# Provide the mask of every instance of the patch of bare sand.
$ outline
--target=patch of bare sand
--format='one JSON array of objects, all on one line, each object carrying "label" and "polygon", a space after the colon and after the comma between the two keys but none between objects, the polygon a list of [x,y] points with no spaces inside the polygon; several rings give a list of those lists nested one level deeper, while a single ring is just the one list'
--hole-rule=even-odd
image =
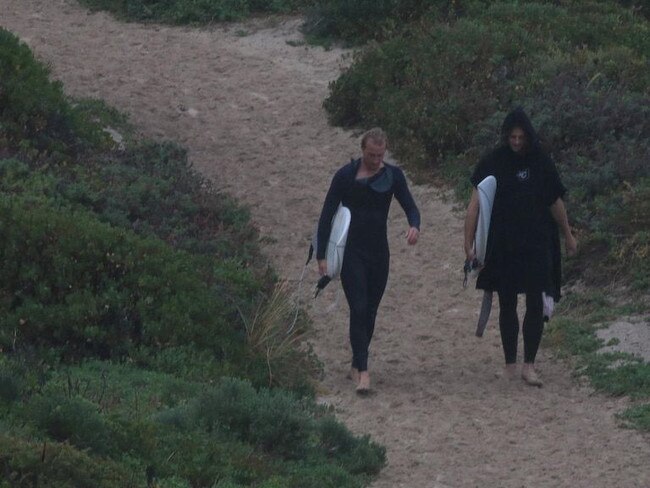
[{"label": "patch of bare sand", "polygon": [[[647,436],[617,428],[614,415],[626,402],[597,395],[574,384],[566,367],[542,351],[538,363],[546,386],[542,389],[528,388],[520,381],[507,382],[496,377],[502,362],[494,315],[483,340],[472,336],[481,295],[461,288],[462,226],[460,218],[433,188],[413,187],[423,216],[421,242],[414,248],[404,243],[405,219],[396,204],[391,212],[389,234],[392,254],[390,282],[381,307],[370,362],[376,394],[368,398],[357,398],[346,375],[350,357],[344,299],[336,311],[326,314],[321,304],[310,309],[316,323],[315,347],[326,367],[323,398],[356,433],[368,434],[388,448],[388,465],[372,486],[376,488],[511,487],[650,487],[650,448]],[[231,194],[249,205],[276,270],[288,280],[299,277],[306,254],[306,247],[333,171],[357,152],[357,139],[351,133],[328,126],[321,104],[330,81],[336,78],[343,62],[340,51],[289,45],[286,41],[300,39],[297,19],[200,29],[121,24],[105,14],[90,14],[73,2],[64,0],[0,0],[0,25],[18,34],[52,69],[71,95],[100,97],[128,114],[147,136],[175,140],[188,147],[192,163]],[[330,286],[321,300],[328,304],[335,299],[335,288]],[[316,270],[310,268],[306,283],[316,282]]]}]

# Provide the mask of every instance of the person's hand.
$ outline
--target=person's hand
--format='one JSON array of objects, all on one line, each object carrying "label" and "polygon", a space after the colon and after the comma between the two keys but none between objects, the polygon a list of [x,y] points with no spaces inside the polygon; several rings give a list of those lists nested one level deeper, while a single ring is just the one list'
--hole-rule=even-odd
[{"label": "person's hand", "polygon": [[414,227],[410,227],[408,231],[406,236],[407,242],[409,245],[413,245],[417,243],[419,236],[419,231],[418,229]]},{"label": "person's hand", "polygon": [[572,256],[576,255],[577,251],[577,242],[573,235],[569,232],[565,237],[565,249],[568,256]]},{"label": "person's hand", "polygon": [[476,254],[473,245],[465,245],[465,247],[466,261],[471,262],[476,258]]},{"label": "person's hand", "polygon": [[320,276],[325,276],[327,273],[327,260],[325,259],[321,260],[318,260],[318,269]]}]

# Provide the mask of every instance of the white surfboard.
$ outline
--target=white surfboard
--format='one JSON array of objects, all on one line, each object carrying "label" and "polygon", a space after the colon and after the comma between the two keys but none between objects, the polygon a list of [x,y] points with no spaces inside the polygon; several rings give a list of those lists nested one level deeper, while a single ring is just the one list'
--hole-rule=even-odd
[{"label": "white surfboard", "polygon": [[327,275],[332,279],[337,278],[340,274],[342,268],[345,248],[349,228],[351,220],[351,213],[347,207],[340,205],[333,219],[329,238],[326,251],[327,269]]},{"label": "white surfboard", "polygon": [[[485,263],[486,252],[493,205],[497,186],[497,182],[495,177],[491,175],[480,182],[477,187],[479,199],[479,213],[475,238],[475,252],[478,263],[478,267],[473,270],[473,274],[476,276],[479,270]],[[482,337],[489,318],[492,304],[493,292],[485,290],[483,298],[475,336]]]},{"label": "white surfboard", "polygon": [[477,187],[479,199],[479,212],[476,232],[475,235],[475,254],[480,266],[484,265],[492,211],[493,204],[497,186],[497,182],[495,177],[490,175],[480,182]]}]

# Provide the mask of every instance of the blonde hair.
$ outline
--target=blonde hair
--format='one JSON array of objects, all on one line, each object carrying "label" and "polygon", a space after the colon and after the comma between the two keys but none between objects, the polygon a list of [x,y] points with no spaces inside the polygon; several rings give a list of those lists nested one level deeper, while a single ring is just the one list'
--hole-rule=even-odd
[{"label": "blonde hair", "polygon": [[368,140],[372,140],[375,144],[376,143],[380,145],[385,144],[387,145],[388,140],[387,135],[381,128],[376,127],[369,130],[364,133],[361,140],[361,150],[365,149]]}]

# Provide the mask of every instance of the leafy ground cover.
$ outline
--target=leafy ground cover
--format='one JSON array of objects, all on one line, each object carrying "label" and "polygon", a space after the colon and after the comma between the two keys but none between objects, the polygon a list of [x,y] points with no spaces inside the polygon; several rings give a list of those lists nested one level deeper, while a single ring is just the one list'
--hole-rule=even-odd
[{"label": "leafy ground cover", "polygon": [[142,22],[150,21],[174,24],[185,24],[189,23],[202,24],[208,24],[214,22],[240,20],[256,13],[288,13],[310,4],[311,0],[167,0],[134,0],[126,2],[122,0],[80,0],[80,3],[93,9],[109,11],[123,19]]},{"label": "leafy ground cover", "polygon": [[624,425],[650,432],[650,365],[639,358],[626,353],[604,353],[600,350],[607,345],[596,336],[597,329],[606,325],[620,316],[642,314],[646,311],[644,303],[628,299],[627,303],[618,297],[614,298],[598,291],[593,290],[583,294],[569,293],[561,303],[559,316],[551,322],[545,337],[545,342],[553,346],[561,356],[570,360],[575,364],[576,377],[588,378],[592,386],[597,390],[613,396],[625,396],[631,399],[631,406],[619,416]]}]

